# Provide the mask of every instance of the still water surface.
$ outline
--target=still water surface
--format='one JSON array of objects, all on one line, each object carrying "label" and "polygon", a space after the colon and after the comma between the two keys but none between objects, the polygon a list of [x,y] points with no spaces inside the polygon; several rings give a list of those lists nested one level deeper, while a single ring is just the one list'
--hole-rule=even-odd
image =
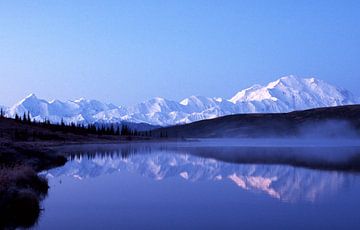
[{"label": "still water surface", "polygon": [[[61,150],[69,155],[69,162],[63,167],[54,169],[43,173],[48,177],[51,189],[48,196],[43,203],[44,210],[35,229],[321,229],[360,229],[360,174],[346,170],[350,162],[355,162],[359,152],[359,147],[311,146],[273,146],[265,145],[261,146],[221,144],[178,143],[166,144],[158,144],[111,145],[101,146],[72,146]],[[325,166],[318,162],[327,162]]]}]

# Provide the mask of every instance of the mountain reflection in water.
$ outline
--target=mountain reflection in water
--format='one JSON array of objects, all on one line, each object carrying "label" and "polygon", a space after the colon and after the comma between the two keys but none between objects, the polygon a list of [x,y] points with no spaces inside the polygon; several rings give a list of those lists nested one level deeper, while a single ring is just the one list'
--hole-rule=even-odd
[{"label": "mountain reflection in water", "polygon": [[314,202],[325,196],[334,194],[343,187],[352,183],[357,177],[357,163],[359,148],[354,147],[275,147],[203,146],[199,145],[157,144],[152,145],[142,144],[135,145],[93,146],[80,146],[61,150],[68,153],[70,161],[63,167],[46,172],[48,177],[70,176],[81,180],[107,174],[120,173],[124,171],[137,174],[160,181],[169,178],[179,177],[190,182],[205,181],[230,181],[241,189],[253,192],[263,193],[280,200],[288,202],[294,202],[305,201]]}]

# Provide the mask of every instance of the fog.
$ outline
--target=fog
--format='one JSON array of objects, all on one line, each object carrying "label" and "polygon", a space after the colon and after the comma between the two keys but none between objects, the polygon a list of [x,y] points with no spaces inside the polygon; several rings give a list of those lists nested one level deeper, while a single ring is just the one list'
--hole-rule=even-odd
[{"label": "fog", "polygon": [[314,122],[309,122],[302,125],[298,128],[299,130],[298,137],[307,139],[312,138],[329,139],[333,140],[334,139],[359,139],[360,135],[358,130],[352,124],[347,121],[343,120],[326,120],[328,121]]},{"label": "fog", "polygon": [[[182,146],[193,146],[195,145],[199,147],[203,146],[206,147],[220,147],[218,146],[227,147],[356,147],[360,147],[360,139],[355,137],[349,138],[331,138],[315,136],[313,137],[280,137],[258,138],[208,138],[192,139],[188,139],[189,142],[185,142],[180,144]],[[196,144],[193,143],[196,142]]]},{"label": "fog", "polygon": [[[291,125],[278,125],[272,124],[270,130],[266,128],[262,129],[253,127],[250,133],[250,137],[246,137],[246,132],[241,134],[241,136],[234,135],[233,137],[229,136],[218,138],[197,138],[189,139],[194,141],[198,140],[205,145],[210,145],[237,146],[260,147],[302,147],[351,146],[360,146],[360,134],[359,129],[356,128],[355,125],[343,120],[328,120],[326,121],[302,123],[290,126]],[[254,135],[253,129],[256,129],[256,134]]]}]

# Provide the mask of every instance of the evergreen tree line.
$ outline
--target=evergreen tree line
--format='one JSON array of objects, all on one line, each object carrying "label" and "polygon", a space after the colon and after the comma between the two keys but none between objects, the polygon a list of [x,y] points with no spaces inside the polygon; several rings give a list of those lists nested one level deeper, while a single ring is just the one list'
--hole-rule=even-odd
[{"label": "evergreen tree line", "polygon": [[[133,137],[150,137],[154,136],[162,138],[167,138],[168,136],[166,132],[161,131],[154,135],[151,130],[145,131],[140,131],[131,128],[127,125],[123,124],[89,124],[87,125],[73,122],[67,123],[62,119],[60,123],[51,123],[49,119],[45,119],[44,121],[37,121],[31,118],[30,112],[26,112],[21,116],[15,113],[15,120],[22,123],[27,124],[35,125],[41,127],[46,128],[52,131],[59,131],[77,134],[85,135],[89,134],[98,135],[111,135]],[[0,109],[0,118],[5,118],[5,113],[3,109]],[[27,134],[19,134],[20,139],[24,139],[21,137]]]},{"label": "evergreen tree line", "polygon": [[[22,114],[22,116],[15,114],[15,120],[22,123],[35,125],[46,128],[52,131],[60,131],[78,134],[83,134],[106,135],[129,136],[151,136],[151,131],[137,131],[139,130],[129,128],[127,125],[113,124],[89,124],[87,125],[78,123],[78,124],[73,122],[67,123],[62,119],[60,123],[51,123],[49,119],[45,119],[44,121],[37,121],[31,118],[31,116],[29,112]],[[4,112],[1,108],[0,113],[0,117],[4,118],[5,116]]]}]

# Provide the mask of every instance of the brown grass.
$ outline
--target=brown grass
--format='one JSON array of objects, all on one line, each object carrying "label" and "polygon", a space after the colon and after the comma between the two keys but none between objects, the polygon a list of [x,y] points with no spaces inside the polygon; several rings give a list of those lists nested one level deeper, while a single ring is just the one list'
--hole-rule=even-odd
[{"label": "brown grass", "polygon": [[30,227],[35,224],[39,216],[41,210],[40,206],[40,202],[47,194],[49,186],[46,179],[37,175],[36,171],[31,168],[31,167],[23,165],[16,165],[11,167],[3,166],[0,167],[0,229],[11,229],[21,227]]}]

